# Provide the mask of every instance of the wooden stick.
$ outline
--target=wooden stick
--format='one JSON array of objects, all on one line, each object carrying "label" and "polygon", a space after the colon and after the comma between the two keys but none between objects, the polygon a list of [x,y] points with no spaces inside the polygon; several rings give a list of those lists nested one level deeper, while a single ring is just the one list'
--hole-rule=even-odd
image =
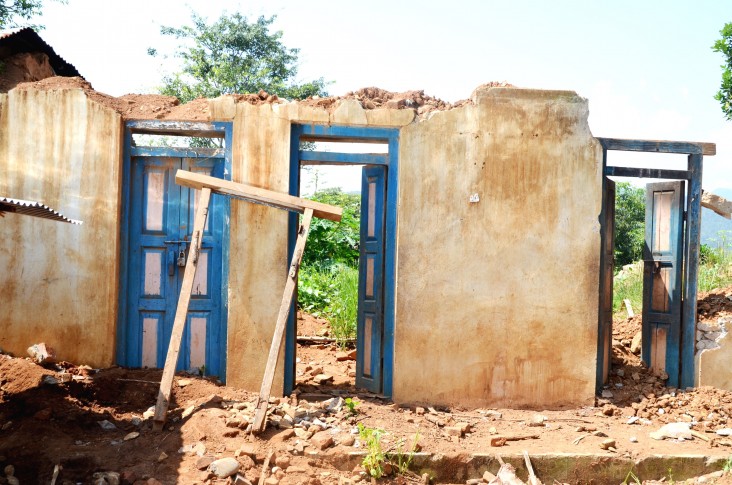
[{"label": "wooden stick", "polygon": [[176,174],[176,184],[198,189],[209,188],[215,193],[243,199],[252,202],[292,211],[304,213],[307,208],[311,209],[316,217],[332,220],[337,222],[341,220],[342,208],[261,188],[225,180],[201,174],[178,170]]},{"label": "wooden stick", "polygon": [[542,483],[535,474],[534,470],[532,465],[527,451],[523,449],[523,454],[526,466],[529,473],[527,484],[530,485],[541,485]]},{"label": "wooden stick", "polygon": [[149,384],[153,384],[157,385],[160,383],[156,381],[148,381],[146,380],[132,379],[118,378],[115,380],[126,382],[132,382]]},{"label": "wooden stick", "polygon": [[498,435],[491,437],[491,446],[502,446],[505,442],[510,441],[517,441],[533,439],[539,439],[539,434],[532,434],[530,435]]},{"label": "wooden stick", "polygon": [[171,390],[187,315],[198,260],[198,256],[201,246],[203,232],[209,208],[211,189],[204,187],[201,191],[198,207],[194,221],[192,241],[187,259],[172,331],[159,391],[153,421],[153,426],[156,431],[162,430],[170,402]]},{"label": "wooden stick", "polygon": [[308,235],[311,222],[314,212],[312,208],[305,208],[302,224],[300,227],[289,271],[277,320],[263,379],[252,428],[252,433],[257,433],[263,431],[266,424],[266,414],[276,367],[293,296],[296,286],[298,273]]},{"label": "wooden stick", "polygon": [[330,337],[312,336],[297,336],[296,339],[297,343],[310,344],[330,343],[341,342],[348,343],[352,343],[356,342],[356,338],[346,338],[338,339]]},{"label": "wooden stick", "polygon": [[631,303],[629,299],[624,299],[623,302],[625,306],[628,317],[632,318],[633,316],[634,318],[634,311],[633,311]]},{"label": "wooden stick", "polygon": [[274,450],[270,450],[263,464],[263,467],[262,472],[259,479],[258,485],[264,485],[264,483],[269,473],[269,464],[274,453]]}]

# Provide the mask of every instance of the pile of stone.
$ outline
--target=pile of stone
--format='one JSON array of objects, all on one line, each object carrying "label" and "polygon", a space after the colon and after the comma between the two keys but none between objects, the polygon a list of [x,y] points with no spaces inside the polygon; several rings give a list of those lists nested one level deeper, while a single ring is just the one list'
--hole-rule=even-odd
[{"label": "pile of stone", "polygon": [[726,325],[732,322],[732,317],[718,317],[716,322],[700,322],[697,324],[696,341],[696,347],[697,351],[715,349],[720,347],[719,340],[727,334]]}]

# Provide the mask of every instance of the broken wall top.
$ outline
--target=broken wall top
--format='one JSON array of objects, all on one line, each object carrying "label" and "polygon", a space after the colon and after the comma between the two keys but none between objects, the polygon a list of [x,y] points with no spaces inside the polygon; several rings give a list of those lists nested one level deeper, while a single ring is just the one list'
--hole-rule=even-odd
[{"label": "broken wall top", "polygon": [[397,93],[374,87],[364,88],[343,96],[315,97],[300,101],[288,101],[262,91],[255,94],[239,94],[225,95],[212,99],[200,98],[182,105],[176,97],[154,94],[128,94],[116,97],[95,91],[89,82],[80,77],[63,77],[55,76],[37,81],[20,83],[14,88],[20,91],[35,90],[55,90],[74,89],[83,91],[88,98],[119,113],[126,120],[224,121],[231,120],[236,116],[236,106],[242,104],[256,106],[268,105],[272,111],[293,121],[340,124],[384,126],[403,126],[414,121],[428,118],[431,113],[458,108],[475,103],[476,92],[495,87],[512,88],[510,84],[493,82],[479,86],[470,98],[451,103],[425,94],[422,89]]}]

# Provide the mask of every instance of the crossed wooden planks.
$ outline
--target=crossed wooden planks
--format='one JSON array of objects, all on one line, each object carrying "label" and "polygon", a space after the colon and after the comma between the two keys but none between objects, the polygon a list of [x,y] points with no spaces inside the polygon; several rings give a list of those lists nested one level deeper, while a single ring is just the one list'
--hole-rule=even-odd
[{"label": "crossed wooden planks", "polygon": [[173,327],[153,419],[155,430],[162,430],[170,402],[171,391],[189,304],[193,282],[195,277],[203,230],[208,213],[210,198],[212,193],[238,198],[254,203],[272,206],[281,209],[303,213],[303,221],[298,232],[298,236],[287,279],[258,401],[253,426],[253,432],[263,431],[266,421],[266,413],[279,352],[295,288],[299,269],[307,238],[312,217],[318,217],[340,222],[342,214],[341,208],[293,196],[195,173],[179,170],[176,174],[176,184],[201,190],[199,205],[195,216],[191,248],[187,260]]}]

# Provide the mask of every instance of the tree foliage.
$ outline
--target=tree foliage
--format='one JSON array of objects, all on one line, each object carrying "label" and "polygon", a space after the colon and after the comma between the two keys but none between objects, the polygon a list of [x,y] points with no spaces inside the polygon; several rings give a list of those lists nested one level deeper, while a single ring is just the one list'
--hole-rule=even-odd
[{"label": "tree foliage", "polygon": [[[175,55],[182,59],[181,71],[164,77],[160,93],[175,96],[184,103],[200,97],[211,98],[226,94],[239,93],[256,93],[262,90],[288,99],[301,99],[316,95],[325,95],[326,82],[321,78],[300,84],[296,82],[299,49],[286,47],[281,41],[282,31],[270,32],[270,27],[276,17],[261,17],[250,23],[247,18],[238,13],[223,15],[213,23],[193,12],[191,25],[178,28],[162,26],[160,33],[183,41]],[[154,56],[158,54],[157,49],[149,49],[148,53]]]},{"label": "tree foliage", "polygon": [[316,193],[310,198],[319,202],[338,206],[343,208],[343,214],[340,223],[324,219],[314,219],[311,225],[306,250],[303,256],[303,266],[329,266],[334,264],[341,263],[351,266],[356,266],[359,258],[360,215],[361,195],[345,193],[339,188],[329,188]]},{"label": "tree foliage", "polygon": [[715,99],[720,102],[722,110],[727,120],[732,120],[732,23],[726,23],[720,32],[721,38],[716,40],[712,48],[716,52],[722,53],[724,57],[724,64],[722,64],[722,77],[719,91],[715,94]]},{"label": "tree foliage", "polygon": [[627,182],[620,182],[616,186],[615,225],[615,264],[617,268],[637,261],[642,259],[645,240],[645,189],[636,187]]},{"label": "tree foliage", "polygon": [[40,26],[28,23],[33,17],[42,14],[43,0],[0,0],[0,29],[14,28],[19,27],[32,27],[37,30],[41,28]]}]

